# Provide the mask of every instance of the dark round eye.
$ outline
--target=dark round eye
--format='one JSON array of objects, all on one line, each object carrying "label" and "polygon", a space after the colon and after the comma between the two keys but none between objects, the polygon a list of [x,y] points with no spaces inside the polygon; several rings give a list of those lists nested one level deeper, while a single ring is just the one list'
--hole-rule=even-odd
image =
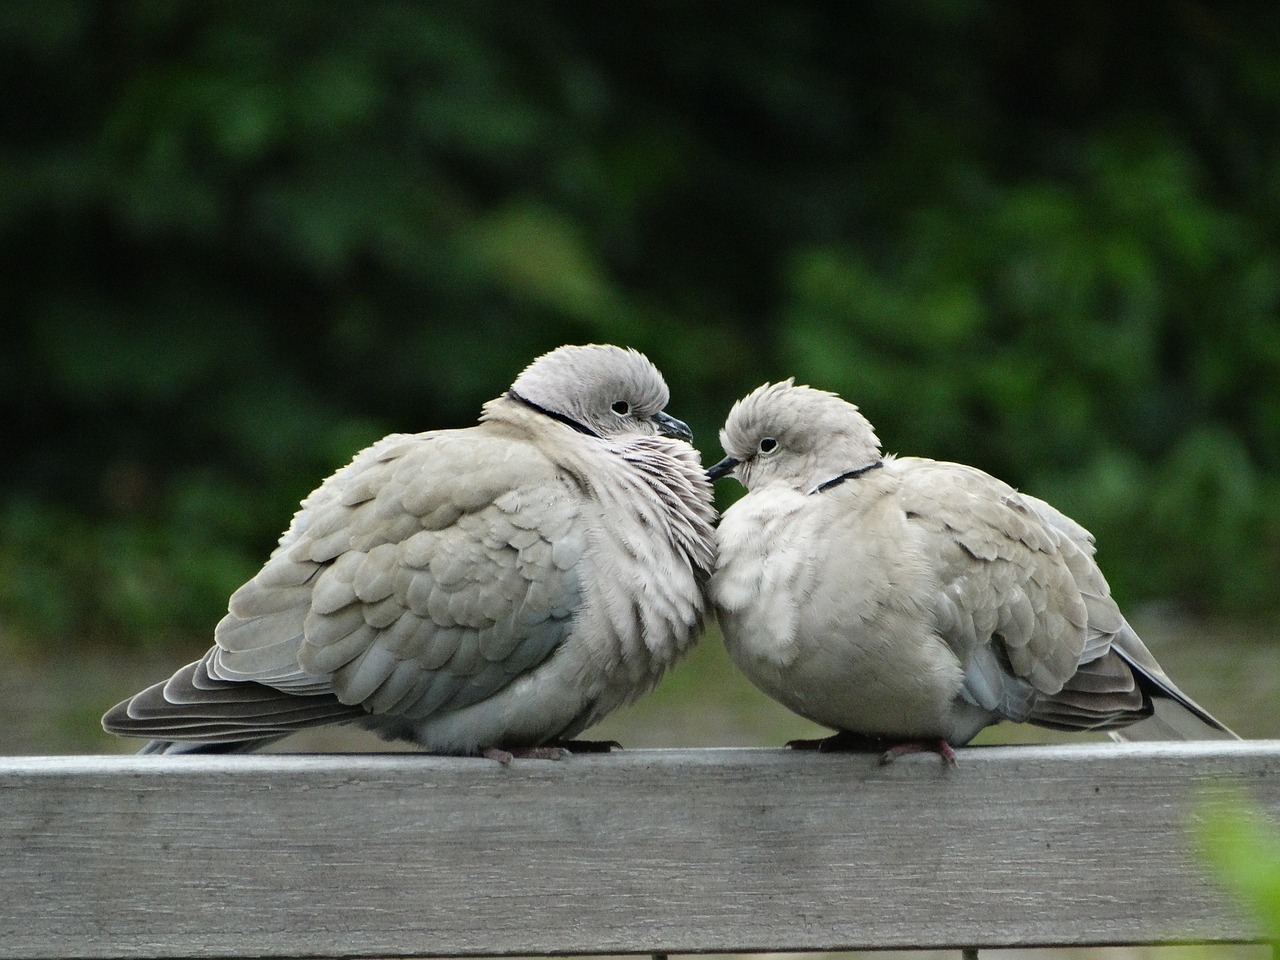
[{"label": "dark round eye", "polygon": [[628,402],[624,400],[619,400],[614,402],[611,406],[612,411],[619,416],[627,416],[630,412],[630,406]]},{"label": "dark round eye", "polygon": [[763,437],[759,443],[759,452],[764,455],[769,455],[776,451],[778,447],[778,441],[772,437]]}]

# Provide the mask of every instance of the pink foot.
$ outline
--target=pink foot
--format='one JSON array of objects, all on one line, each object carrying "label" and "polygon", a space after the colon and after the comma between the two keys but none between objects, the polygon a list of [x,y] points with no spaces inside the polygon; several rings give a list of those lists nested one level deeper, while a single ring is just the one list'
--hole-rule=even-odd
[{"label": "pink foot", "polygon": [[595,753],[608,753],[616,749],[623,749],[622,744],[613,740],[586,740],[575,739],[555,741],[554,745],[562,749],[567,753],[572,754]]},{"label": "pink foot", "polygon": [[951,745],[944,738],[930,741],[910,741],[898,743],[889,748],[881,757],[881,763],[886,765],[904,754],[922,752],[935,752],[953,768],[958,768],[956,755]]},{"label": "pink foot", "polygon": [[558,746],[537,746],[533,747],[515,747],[508,749],[493,747],[486,748],[482,754],[485,758],[493,760],[505,766],[511,764],[515,758],[551,760],[559,760],[568,755],[570,751]]}]

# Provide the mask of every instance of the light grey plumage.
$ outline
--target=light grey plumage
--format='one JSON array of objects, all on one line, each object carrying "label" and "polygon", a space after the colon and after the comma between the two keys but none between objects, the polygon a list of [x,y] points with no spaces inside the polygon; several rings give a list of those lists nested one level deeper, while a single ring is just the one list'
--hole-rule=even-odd
[{"label": "light grey plumage", "polygon": [[720,436],[727,458],[710,470],[712,478],[733,474],[751,491],[726,511],[717,530],[718,559],[711,590],[728,649],[735,662],[761,689],[796,712],[823,725],[877,739],[962,745],[987,726],[1005,719],[1070,730],[1116,730],[1161,713],[1133,730],[1138,737],[1235,736],[1174,686],[1121,614],[1095,561],[1092,535],[1053,507],[967,465],[882,455],[873,428],[851,403],[789,381],[760,387],[734,405]]},{"label": "light grey plumage", "polygon": [[707,608],[706,587],[713,560],[711,491],[686,426],[663,412],[669,392],[658,370],[640,353],[611,346],[562,347],[532,362],[506,393],[486,404],[478,426],[385,438],[360,453],[307,497],[263,570],[233,594],[207,656],[110,710],[102,722],[109,732],[155,739],[144,752],[249,750],[308,725],[354,721],[390,739],[408,739],[433,752],[470,753],[490,748],[532,747],[571,737],[650,688],[697,637]]}]

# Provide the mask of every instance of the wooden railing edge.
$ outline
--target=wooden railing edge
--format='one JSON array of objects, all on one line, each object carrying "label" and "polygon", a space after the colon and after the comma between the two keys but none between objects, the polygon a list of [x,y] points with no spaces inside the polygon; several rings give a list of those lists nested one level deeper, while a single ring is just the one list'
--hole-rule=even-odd
[{"label": "wooden railing edge", "polygon": [[1280,741],[991,747],[961,749],[956,770],[930,755],[908,756],[884,766],[868,755],[821,755],[769,749],[639,750],[512,763],[408,754],[271,755],[218,757],[0,757],[0,958],[478,956],[1257,942],[1263,928],[1217,884],[1198,849],[1197,823],[1214,815],[1215,804],[1242,802],[1280,824]]}]

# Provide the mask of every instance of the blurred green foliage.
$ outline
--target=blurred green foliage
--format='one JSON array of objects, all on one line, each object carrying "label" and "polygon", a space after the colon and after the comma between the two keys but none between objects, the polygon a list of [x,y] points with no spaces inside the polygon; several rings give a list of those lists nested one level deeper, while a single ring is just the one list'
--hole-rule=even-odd
[{"label": "blurred green foliage", "polygon": [[1258,922],[1259,929],[1275,950],[1280,951],[1280,833],[1275,824],[1269,823],[1241,791],[1235,796],[1205,804],[1201,812],[1201,821],[1196,832],[1203,856],[1221,882]]},{"label": "blurred green foliage", "polygon": [[970,461],[1058,504],[1098,534],[1104,566],[1123,601],[1171,601],[1193,611],[1275,616],[1280,607],[1280,60],[1280,20],[1266,4],[1177,2],[1160,10],[1089,0],[1028,5],[927,0],[739,5],[471,0],[465,3],[187,0],[12,0],[0,8],[0,283],[0,398],[6,414],[0,492],[0,621],[8,634],[52,650],[69,637],[152,643],[213,626],[230,591],[257,568],[301,496],[363,444],[386,432],[466,424],[532,357],[563,342],[612,341],[643,348],[663,369],[708,461],[719,457],[714,433],[733,399],[765,380],[793,375],[859,403],[891,451]]}]

